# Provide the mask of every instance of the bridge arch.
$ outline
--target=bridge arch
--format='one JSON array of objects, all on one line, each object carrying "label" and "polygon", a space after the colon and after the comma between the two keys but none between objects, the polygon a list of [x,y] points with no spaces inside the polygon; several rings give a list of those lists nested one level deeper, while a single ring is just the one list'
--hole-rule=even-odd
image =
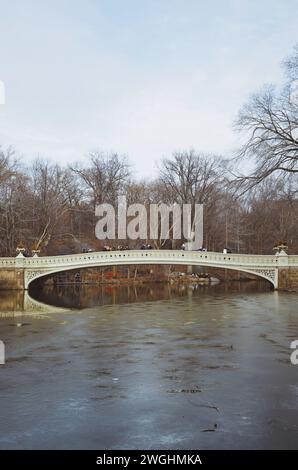
[{"label": "bridge arch", "polygon": [[25,259],[26,265],[24,280],[25,289],[28,289],[31,283],[36,280],[49,275],[72,270],[77,270],[96,267],[132,265],[187,265],[207,267],[212,267],[233,270],[248,273],[260,277],[270,282],[274,288],[278,288],[278,260],[276,256],[264,255],[242,255],[234,254],[228,255],[221,253],[203,252],[187,252],[172,250],[135,250],[131,251],[99,252],[87,254],[71,255]]}]

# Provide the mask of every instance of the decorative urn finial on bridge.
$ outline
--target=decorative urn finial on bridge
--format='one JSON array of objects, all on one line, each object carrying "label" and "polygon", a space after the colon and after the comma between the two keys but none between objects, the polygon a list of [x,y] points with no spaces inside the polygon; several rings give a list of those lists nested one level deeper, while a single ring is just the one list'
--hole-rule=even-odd
[{"label": "decorative urn finial on bridge", "polygon": [[32,256],[36,258],[39,255],[40,251],[38,244],[39,243],[34,243],[31,250]]},{"label": "decorative urn finial on bridge", "polygon": [[287,243],[283,241],[279,241],[273,248],[274,251],[276,251],[276,255],[278,256],[282,256],[286,255],[287,257],[287,253],[288,247]]},{"label": "decorative urn finial on bridge", "polygon": [[24,257],[24,253],[26,250],[26,249],[23,242],[21,240],[18,244],[16,249],[17,257]]}]

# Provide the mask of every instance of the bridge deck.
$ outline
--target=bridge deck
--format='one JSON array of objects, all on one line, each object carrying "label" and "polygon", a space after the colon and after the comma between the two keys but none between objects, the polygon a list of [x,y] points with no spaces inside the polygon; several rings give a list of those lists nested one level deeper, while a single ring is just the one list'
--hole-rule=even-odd
[{"label": "bridge deck", "polygon": [[25,287],[26,289],[33,280],[48,274],[74,269],[79,269],[104,266],[138,264],[196,265],[232,269],[246,272],[260,276],[268,280],[276,287],[278,283],[278,269],[291,266],[298,267],[298,256],[276,255],[227,254],[216,252],[207,252],[172,250],[128,250],[126,251],[98,252],[42,257],[32,257],[0,258],[0,269],[23,269],[25,273]]},{"label": "bridge deck", "polygon": [[[266,266],[277,266],[280,257],[275,255],[228,254],[216,252],[182,251],[183,250],[126,250],[128,251],[95,252],[80,254],[64,255],[40,257],[18,258],[0,258],[0,267],[17,266],[21,264],[25,267],[45,267],[66,265],[73,264],[82,264],[101,261],[112,265],[114,261],[119,260],[124,261],[129,260],[130,262],[134,260],[146,262],[152,260],[159,262],[169,262],[180,261],[186,263],[192,262],[196,263],[212,263],[217,262],[229,265],[233,264],[237,265]],[[298,255],[292,255],[287,257],[290,263],[298,267]]]}]

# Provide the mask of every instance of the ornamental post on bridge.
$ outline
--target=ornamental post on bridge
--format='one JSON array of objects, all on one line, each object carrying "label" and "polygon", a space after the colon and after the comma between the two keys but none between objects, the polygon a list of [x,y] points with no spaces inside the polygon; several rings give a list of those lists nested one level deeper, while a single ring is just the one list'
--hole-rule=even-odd
[{"label": "ornamental post on bridge", "polygon": [[24,264],[25,258],[24,253],[26,249],[23,242],[22,241],[18,243],[16,250],[15,266],[14,270],[6,273],[7,280],[10,284],[10,288],[20,290],[24,290]]},{"label": "ornamental post on bridge", "polygon": [[39,247],[37,243],[34,243],[31,250],[32,256],[35,258],[39,256],[40,252],[40,251]]},{"label": "ornamental post on bridge", "polygon": [[278,289],[287,289],[291,287],[292,279],[292,275],[296,273],[290,271],[289,264],[289,260],[288,255],[286,251],[289,248],[285,242],[279,242],[273,249],[276,251],[276,255],[278,259]]},{"label": "ornamental post on bridge", "polygon": [[19,258],[23,258],[24,257],[24,253],[26,250],[26,249],[23,242],[22,241],[18,243],[16,250],[17,256],[15,257]]}]

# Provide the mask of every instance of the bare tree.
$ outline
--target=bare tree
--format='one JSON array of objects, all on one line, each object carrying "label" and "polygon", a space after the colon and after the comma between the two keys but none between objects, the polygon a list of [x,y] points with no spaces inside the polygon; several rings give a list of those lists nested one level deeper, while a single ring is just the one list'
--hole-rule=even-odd
[{"label": "bare tree", "polygon": [[22,165],[18,162],[12,149],[9,149],[8,151],[0,153],[0,251],[2,254],[14,256],[17,244],[27,232],[26,219],[27,221],[27,215],[26,211],[27,207],[26,203],[28,195],[28,180],[27,176],[23,174],[23,170]]},{"label": "bare tree", "polygon": [[106,202],[114,203],[118,194],[124,189],[130,175],[130,169],[126,156],[121,156],[116,153],[107,154],[97,151],[89,154],[89,164],[87,167],[78,165],[71,167],[72,171],[80,177],[83,183],[83,187],[88,190],[90,198],[94,206]]},{"label": "bare tree", "polygon": [[15,153],[14,148],[10,147],[6,150],[2,150],[0,146],[0,184],[4,182],[8,179],[14,175],[18,167],[18,161],[15,157]]},{"label": "bare tree", "polygon": [[36,248],[47,245],[53,234],[57,230],[58,224],[61,219],[69,210],[71,206],[69,179],[71,174],[57,165],[53,165],[46,161],[39,159],[34,162],[31,172],[31,203],[33,230]]},{"label": "bare tree", "polygon": [[196,203],[206,203],[214,193],[219,184],[221,177],[219,169],[221,162],[221,157],[201,153],[197,153],[193,150],[174,153],[172,158],[168,159],[163,159],[160,169],[160,179],[175,200],[176,202],[193,204]]},{"label": "bare tree", "polygon": [[243,106],[239,113],[236,123],[236,129],[244,135],[244,142],[237,155],[237,159],[241,162],[249,160],[252,164],[252,170],[247,175],[237,174],[236,181],[240,185],[242,193],[253,187],[271,175],[276,174],[280,177],[287,177],[298,172],[298,47],[296,47],[293,55],[285,61],[286,83],[279,92],[273,85],[267,85],[258,93],[252,95],[248,103]]},{"label": "bare tree", "polygon": [[[214,206],[221,197],[221,191],[224,181],[224,171],[222,158],[219,156],[195,152],[193,149],[189,151],[179,152],[174,153],[172,158],[163,159],[159,170],[161,172],[159,176],[166,202],[183,204],[185,203],[190,204],[194,208],[194,204],[204,204],[204,216],[205,220],[211,220],[210,216],[214,213]],[[205,240],[207,240],[206,234],[210,233],[206,223],[204,224],[205,234]]]}]

